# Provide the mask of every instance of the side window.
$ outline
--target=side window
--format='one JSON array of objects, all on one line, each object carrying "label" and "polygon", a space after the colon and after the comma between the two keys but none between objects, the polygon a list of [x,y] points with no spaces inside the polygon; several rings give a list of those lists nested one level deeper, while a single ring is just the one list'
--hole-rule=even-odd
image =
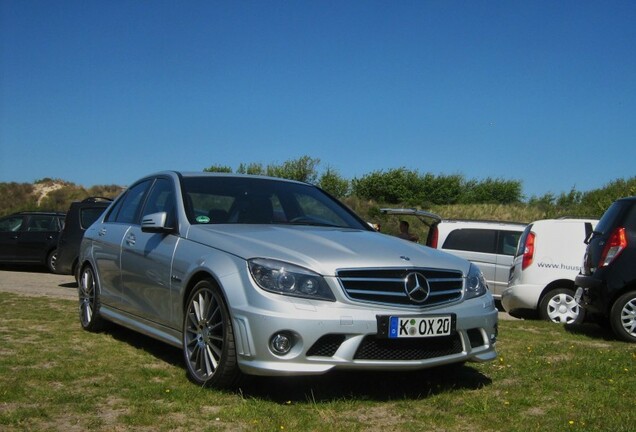
[{"label": "side window", "polygon": [[503,231],[502,229],[499,233],[497,248],[497,253],[510,256],[514,256],[516,251],[519,239],[521,233],[514,231]]},{"label": "side window", "polygon": [[300,194],[295,194],[296,201],[303,217],[311,219],[315,222],[320,223],[338,225],[344,225],[345,223],[341,217],[330,208],[314,197],[310,195]]},{"label": "side window", "polygon": [[491,253],[496,253],[496,243],[497,231],[488,229],[458,229],[451,232],[446,239],[441,249],[461,250],[474,252]]},{"label": "side window", "polygon": [[48,215],[30,215],[27,225],[27,231],[32,232],[37,232],[58,231],[57,222],[54,216]]},{"label": "side window", "polygon": [[19,215],[20,216],[14,216],[5,218],[0,221],[0,232],[15,232],[19,231],[22,225],[23,221],[23,216]]},{"label": "side window", "polygon": [[130,224],[135,223],[138,219],[140,211],[140,207],[144,197],[151,183],[150,179],[132,186],[118,202],[108,216],[107,221],[110,222],[125,223]]},{"label": "side window", "polygon": [[143,213],[144,215],[161,212],[166,212],[168,216],[166,223],[170,226],[174,225],[174,214],[175,206],[173,189],[170,180],[162,178],[158,178],[155,182],[146,201]]}]

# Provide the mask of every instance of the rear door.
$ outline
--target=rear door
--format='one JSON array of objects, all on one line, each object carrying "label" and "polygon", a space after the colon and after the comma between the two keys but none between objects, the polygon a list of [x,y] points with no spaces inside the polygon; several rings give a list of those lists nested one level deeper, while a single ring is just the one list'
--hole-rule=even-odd
[{"label": "rear door", "polygon": [[90,236],[92,242],[94,260],[100,275],[102,302],[111,306],[130,311],[129,303],[123,296],[121,273],[121,256],[123,240],[134,223],[138,223],[144,198],[151,184],[151,180],[145,180],[134,185],[123,194],[109,211],[102,222],[98,222],[90,226]]},{"label": "rear door", "polygon": [[24,219],[24,215],[14,215],[0,219],[0,261],[5,262],[10,262],[18,260],[21,258],[21,252],[18,248],[18,240],[20,232]]}]

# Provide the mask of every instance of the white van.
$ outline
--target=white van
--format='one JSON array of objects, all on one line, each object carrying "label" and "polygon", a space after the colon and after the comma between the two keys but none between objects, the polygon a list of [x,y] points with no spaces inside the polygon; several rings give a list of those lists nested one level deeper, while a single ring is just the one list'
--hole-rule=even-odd
[{"label": "white van", "polygon": [[508,288],[503,291],[501,302],[508,314],[520,316],[524,311],[531,310],[536,311],[541,319],[562,323],[574,323],[583,322],[584,312],[574,299],[575,289],[574,279],[580,271],[586,246],[584,242],[591,234],[598,221],[590,219],[550,219],[536,221],[527,226],[521,237],[510,273]]}]

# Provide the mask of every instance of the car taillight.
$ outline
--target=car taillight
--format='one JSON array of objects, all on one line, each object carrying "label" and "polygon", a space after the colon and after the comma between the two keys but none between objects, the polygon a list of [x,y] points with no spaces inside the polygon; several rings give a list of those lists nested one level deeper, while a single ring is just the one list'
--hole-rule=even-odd
[{"label": "car taillight", "polygon": [[523,256],[522,263],[522,271],[532,264],[534,255],[535,233],[529,232],[526,238]]},{"label": "car taillight", "polygon": [[612,261],[616,259],[621,252],[627,247],[627,239],[625,229],[624,227],[619,227],[613,231],[606,244],[601,255],[599,263],[599,267],[604,267],[609,265]]},{"label": "car taillight", "polygon": [[428,237],[428,245],[429,247],[437,249],[438,243],[438,241],[439,231],[437,226],[435,226],[430,229],[432,230]]}]

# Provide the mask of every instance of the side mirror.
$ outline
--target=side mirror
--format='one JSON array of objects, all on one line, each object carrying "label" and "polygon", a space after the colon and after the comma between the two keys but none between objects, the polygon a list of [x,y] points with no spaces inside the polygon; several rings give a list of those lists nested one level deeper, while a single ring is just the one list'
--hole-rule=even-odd
[{"label": "side mirror", "polygon": [[168,216],[167,212],[159,212],[142,216],[141,228],[143,232],[158,233],[170,233],[174,231],[174,228],[166,225],[167,220]]}]

